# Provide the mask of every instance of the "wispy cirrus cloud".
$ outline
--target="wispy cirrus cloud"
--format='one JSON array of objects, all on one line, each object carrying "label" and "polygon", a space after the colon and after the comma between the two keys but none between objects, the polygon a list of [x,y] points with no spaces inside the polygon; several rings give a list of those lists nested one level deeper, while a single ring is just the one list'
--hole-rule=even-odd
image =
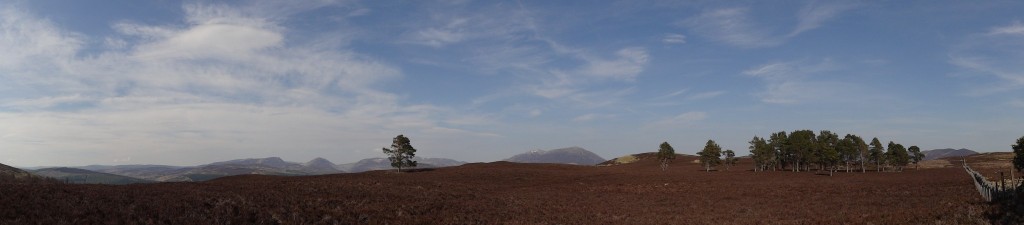
[{"label": "wispy cirrus cloud", "polygon": [[1007,25],[991,27],[988,32],[971,35],[965,41],[950,51],[948,63],[963,69],[964,73],[974,75],[978,77],[995,78],[996,82],[985,82],[967,91],[967,95],[981,96],[1010,91],[1024,88],[1024,71],[1024,66],[1020,63],[1024,58],[1024,26],[1018,20]]},{"label": "wispy cirrus cloud", "polygon": [[820,27],[830,20],[849,10],[857,8],[856,4],[844,2],[822,2],[812,1],[802,7],[796,15],[797,23],[793,29],[788,32],[783,32],[758,23],[756,18],[752,18],[751,8],[742,7],[736,8],[723,8],[706,10],[697,15],[681,21],[677,23],[709,39],[742,48],[756,48],[777,46],[800,34]]},{"label": "wispy cirrus cloud", "polygon": [[745,70],[743,74],[754,77],[761,78],[765,84],[765,90],[757,94],[761,101],[767,103],[774,103],[791,104],[804,102],[819,99],[828,98],[837,93],[846,86],[846,84],[818,79],[814,79],[814,76],[819,76],[826,72],[837,70],[838,65],[830,60],[824,60],[817,63],[811,63],[804,61],[778,62],[765,64]]},{"label": "wispy cirrus cloud", "polygon": [[692,126],[693,124],[706,119],[708,116],[706,112],[696,111],[690,111],[673,116],[665,118],[655,121],[648,123],[644,128],[651,129],[676,129],[683,128],[688,126]]},{"label": "wispy cirrus cloud", "polygon": [[663,37],[662,42],[666,44],[682,44],[686,43],[686,36],[682,34],[668,34]]},{"label": "wispy cirrus cloud", "polygon": [[786,37],[793,37],[798,35],[801,33],[818,28],[828,21],[838,16],[844,12],[859,7],[858,3],[847,1],[832,1],[828,2],[816,1],[811,1],[800,9],[797,15],[798,21],[797,26]]},{"label": "wispy cirrus cloud", "polygon": [[[622,96],[631,92],[628,84],[634,81],[646,68],[651,60],[650,52],[645,47],[625,46],[609,51],[569,45],[548,34],[545,28],[546,21],[554,18],[544,12],[530,10],[520,4],[518,7],[503,5],[498,7],[475,8],[471,10],[458,7],[437,9],[423,21],[410,22],[417,31],[402,39],[404,43],[451,49],[458,54],[453,57],[464,63],[453,64],[429,59],[420,60],[420,62],[444,66],[459,67],[489,75],[499,74],[516,78],[511,90],[497,90],[493,94],[477,98],[473,102],[477,106],[490,102],[509,98],[538,97],[569,106],[588,108],[607,106],[617,101]],[[618,86],[618,90],[608,90],[606,86]],[[430,38],[421,34],[437,34]],[[447,39],[446,36],[459,37]],[[605,87],[597,90],[595,86]],[[433,32],[442,30],[447,32]]]}]

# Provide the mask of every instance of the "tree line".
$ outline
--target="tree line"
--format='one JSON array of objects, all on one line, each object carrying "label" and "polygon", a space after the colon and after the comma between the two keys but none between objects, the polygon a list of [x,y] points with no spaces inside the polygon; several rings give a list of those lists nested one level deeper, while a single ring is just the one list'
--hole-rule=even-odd
[{"label": "tree line", "polygon": [[924,156],[916,145],[906,148],[901,144],[891,141],[884,147],[877,137],[873,138],[869,143],[864,141],[860,136],[848,134],[840,138],[838,134],[827,130],[823,130],[816,134],[810,130],[798,130],[789,133],[782,131],[770,134],[767,139],[756,136],[749,142],[750,146],[751,157],[755,163],[754,171],[778,170],[809,171],[813,168],[823,171],[827,170],[831,173],[839,170],[840,166],[848,172],[855,170],[855,164],[862,172],[866,172],[866,165],[873,164],[876,171],[902,171],[910,162],[916,164],[922,160]]}]

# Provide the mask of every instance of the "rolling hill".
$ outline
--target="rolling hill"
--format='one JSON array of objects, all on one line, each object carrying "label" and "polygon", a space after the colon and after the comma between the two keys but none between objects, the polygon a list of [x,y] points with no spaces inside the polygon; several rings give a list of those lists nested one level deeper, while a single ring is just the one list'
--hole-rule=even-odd
[{"label": "rolling hill", "polygon": [[977,154],[979,153],[968,149],[956,149],[948,148],[946,149],[938,149],[923,151],[922,152],[925,156],[923,160],[931,160],[943,158],[948,157],[954,157],[967,156]]},{"label": "rolling hill", "polygon": [[239,159],[212,163],[195,167],[188,167],[164,172],[154,180],[163,181],[204,181],[227,176],[251,174],[290,176],[315,175],[338,173],[345,172],[336,168],[336,166],[328,160],[321,158],[317,158],[305,163],[287,162],[278,157],[269,157],[265,158],[257,158]]},{"label": "rolling hill", "polygon": [[[597,165],[606,166],[628,164],[640,162],[658,162],[657,157],[657,152],[647,152],[645,153],[632,154],[619,157],[597,164]],[[676,158],[672,161],[688,162],[697,159],[697,156],[693,155],[681,154],[676,154]]]},{"label": "rolling hill", "polygon": [[[338,165],[337,168],[354,173],[376,170],[384,170],[393,169],[388,158],[368,158],[352,163]],[[467,163],[465,162],[444,158],[428,158],[416,157],[412,159],[418,163],[417,168],[432,168],[458,166]]]},{"label": "rolling hill", "polygon": [[140,179],[126,176],[99,172],[76,168],[59,167],[55,168],[48,168],[35,170],[31,173],[41,176],[53,178],[71,183],[105,184],[122,184],[145,183],[152,183],[156,181]]},{"label": "rolling hill", "polygon": [[31,174],[23,170],[13,167],[2,164],[0,164],[0,180],[9,179],[20,179],[29,177],[33,176]]},{"label": "rolling hill", "polygon": [[570,148],[565,148],[549,150],[536,150],[516,155],[504,160],[505,161],[523,163],[556,163],[563,164],[586,165],[596,165],[605,161],[603,158],[585,149],[578,147],[568,147]]}]

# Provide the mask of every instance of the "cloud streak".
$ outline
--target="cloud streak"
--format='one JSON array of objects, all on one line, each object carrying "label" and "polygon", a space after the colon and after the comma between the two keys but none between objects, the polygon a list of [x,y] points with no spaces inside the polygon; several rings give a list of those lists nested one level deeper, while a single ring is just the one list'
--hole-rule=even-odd
[{"label": "cloud streak", "polygon": [[[450,117],[461,117],[451,110],[426,104],[403,104],[397,95],[381,90],[377,86],[402,77],[401,69],[350,50],[320,50],[317,43],[288,40],[288,30],[279,24],[289,14],[311,9],[289,7],[273,12],[264,6],[232,7],[221,5],[184,5],[186,24],[143,25],[128,21],[113,24],[118,36],[110,39],[114,47],[90,57],[77,56],[83,44],[81,35],[69,32],[12,6],[3,7],[0,17],[0,46],[5,53],[0,63],[0,77],[7,81],[0,85],[4,104],[0,106],[0,123],[5,124],[0,145],[5,150],[0,157],[9,158],[21,155],[49,155],[19,162],[31,165],[68,165],[82,162],[83,155],[104,155],[99,157],[85,157],[89,163],[109,163],[101,158],[142,160],[149,163],[191,164],[199,156],[226,159],[241,156],[273,155],[275,151],[294,149],[310,158],[348,152],[357,159],[371,156],[364,150],[373,149],[385,142],[386,137],[402,133],[424,138],[475,135],[495,137],[493,133],[469,131],[459,128],[467,124],[441,124]],[[346,143],[346,149],[331,147],[337,143]]]},{"label": "cloud streak", "polygon": [[824,60],[819,63],[811,63],[800,61],[770,63],[754,67],[743,72],[743,74],[753,77],[761,78],[765,84],[765,90],[755,95],[760,97],[761,101],[766,103],[787,104],[793,104],[820,99],[827,98],[839,92],[839,89],[847,85],[838,82],[820,81],[815,81],[813,77],[825,72],[836,70],[838,66],[830,60]]},{"label": "cloud streak", "polygon": [[822,2],[812,1],[802,7],[796,15],[797,23],[793,29],[786,34],[767,26],[757,23],[758,19],[752,17],[751,8],[742,7],[734,8],[723,8],[706,10],[697,15],[681,21],[676,24],[689,28],[698,34],[714,41],[719,42],[741,48],[758,48],[778,46],[802,33],[819,28],[829,21],[837,17],[844,12],[857,8],[857,5],[844,2]]},{"label": "cloud streak", "polygon": [[971,36],[962,44],[953,48],[950,53],[948,63],[963,69],[965,73],[996,79],[996,82],[978,85],[967,91],[967,95],[982,96],[1016,90],[1024,87],[1024,67],[1020,63],[1024,58],[1024,32],[1024,26],[1017,20],[1008,25],[991,27],[987,33],[978,33]]}]

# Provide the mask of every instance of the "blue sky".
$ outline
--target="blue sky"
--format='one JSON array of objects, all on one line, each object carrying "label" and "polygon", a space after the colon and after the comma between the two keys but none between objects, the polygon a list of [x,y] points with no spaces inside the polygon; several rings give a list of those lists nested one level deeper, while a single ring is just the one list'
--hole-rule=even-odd
[{"label": "blue sky", "polygon": [[751,137],[782,130],[811,129],[848,133],[927,148],[968,148],[980,151],[1009,151],[1009,145],[1024,132],[1024,21],[1021,1],[544,1],[230,1],[226,2],[130,1],[0,1],[0,163],[19,166],[110,164],[158,164],[191,165],[238,158],[279,156],[293,162],[323,157],[340,164],[383,155],[380,151],[397,134],[409,135],[421,156],[450,158],[467,161],[496,161],[527,150],[580,146],[607,158],[654,150],[666,140],[682,153],[696,153],[709,138],[744,155]]}]

